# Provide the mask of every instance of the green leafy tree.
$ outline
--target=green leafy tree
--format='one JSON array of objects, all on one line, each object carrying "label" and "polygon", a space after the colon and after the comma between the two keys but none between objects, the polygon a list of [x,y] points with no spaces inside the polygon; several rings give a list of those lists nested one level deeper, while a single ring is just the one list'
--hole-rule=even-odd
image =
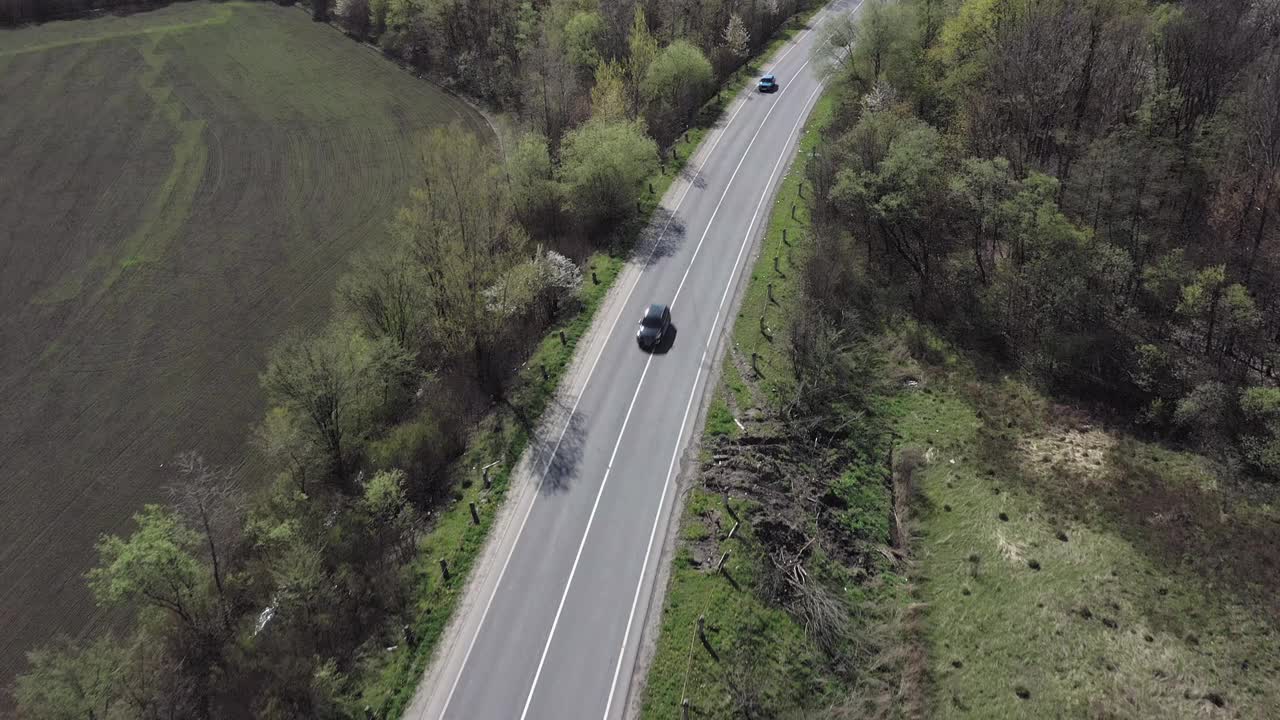
[{"label": "green leafy tree", "polygon": [[332,587],[332,582],[326,564],[326,547],[318,545],[293,526],[283,526],[278,539],[283,542],[279,550],[270,557],[270,574],[274,591],[274,615],[270,621],[299,632],[328,627],[334,620],[325,602],[326,587]]},{"label": "green leafy tree", "polygon": [[[510,184],[511,198],[515,214],[526,231],[534,237],[544,238],[554,236],[560,223],[562,199],[545,137],[536,133],[526,133],[517,139],[507,155],[507,174]],[[607,62],[597,74],[598,78],[607,72]]]},{"label": "green leafy tree", "polygon": [[1216,380],[1207,380],[1196,385],[1175,403],[1172,416],[1175,426],[1201,450],[1209,450],[1222,444],[1229,437],[1230,421],[1234,400],[1231,390],[1226,384]]},{"label": "green leafy tree", "polygon": [[1206,356],[1218,359],[1243,338],[1250,338],[1261,324],[1261,319],[1247,288],[1237,283],[1228,283],[1225,266],[1217,265],[1202,269],[1191,283],[1183,287],[1177,311],[1202,337]]},{"label": "green leafy tree", "polygon": [[699,49],[687,41],[678,40],[662,50],[649,66],[644,78],[643,91],[647,106],[650,131],[661,147],[668,147],[686,127],[713,87],[713,70],[711,64]]},{"label": "green leafy tree", "polygon": [[865,236],[869,244],[879,239],[881,245],[898,256],[917,277],[922,294],[927,295],[932,281],[933,263],[941,239],[932,227],[946,188],[940,135],[928,125],[893,108],[866,112],[840,144],[850,161],[838,171],[831,193],[832,200]]},{"label": "green leafy tree", "polygon": [[286,408],[277,406],[268,409],[263,419],[255,429],[253,437],[254,444],[288,476],[299,492],[306,493],[309,474],[320,465],[320,458],[313,443],[309,441],[297,415]]},{"label": "green leafy tree", "polygon": [[181,647],[184,657],[176,658],[169,654],[173,640],[154,624],[143,621],[128,637],[119,639],[108,632],[84,644],[77,644],[63,638],[28,653],[29,668],[16,679],[14,690],[19,716],[31,720],[131,720],[135,718],[196,718],[210,716],[209,704],[200,702],[197,691],[200,679],[191,677],[192,654],[190,647]]},{"label": "green leafy tree", "polygon": [[658,53],[658,44],[656,38],[651,34],[642,5],[637,2],[628,41],[629,52],[627,66],[627,74],[633,115],[639,115],[643,110],[645,99],[643,86],[648,72]]},{"label": "green leafy tree", "polygon": [[1257,472],[1273,480],[1280,480],[1280,388],[1270,387],[1250,387],[1242,392],[1240,402],[1244,428],[1242,446],[1245,458]]},{"label": "green leafy tree", "polygon": [[261,382],[273,403],[305,419],[304,426],[315,444],[327,458],[332,477],[340,488],[351,491],[349,473],[353,456],[367,435],[374,420],[385,416],[388,408],[403,400],[414,383],[413,359],[390,339],[367,340],[343,325],[332,325],[319,336],[289,335],[273,351]]},{"label": "green leafy tree", "polygon": [[600,65],[596,72],[595,83],[591,93],[592,111],[592,118],[599,121],[612,122],[624,121],[628,119],[625,80],[622,67],[616,63],[609,61]]},{"label": "green leafy tree", "polygon": [[889,65],[902,50],[911,25],[903,13],[906,6],[900,3],[889,4],[883,0],[869,0],[858,15],[856,38],[852,45],[852,64],[854,69],[869,86],[884,79]]},{"label": "green leafy tree", "polygon": [[1176,308],[1182,295],[1182,288],[1191,282],[1193,273],[1186,259],[1184,248],[1175,248],[1142,270],[1142,287],[1150,299],[1154,308]]},{"label": "green leafy tree", "polygon": [[[225,670],[225,645],[233,633],[231,621],[216,589],[215,574],[210,566],[199,559],[206,540],[202,533],[186,525],[177,514],[157,505],[148,505],[133,518],[137,529],[127,538],[106,535],[98,544],[99,565],[87,573],[89,587],[101,607],[138,609],[139,628],[145,633],[136,637],[131,651],[135,656],[131,669],[138,673],[129,680],[134,703],[138,697],[154,697],[161,706],[188,707],[181,715],[200,718],[211,717],[216,678]],[[158,669],[139,666],[169,644],[183,648],[183,662],[163,667],[158,677],[151,677]]]},{"label": "green leafy tree", "polygon": [[506,360],[500,341],[503,327],[493,316],[483,296],[510,267],[526,257],[527,236],[517,221],[511,195],[512,186],[530,188],[505,181],[492,147],[482,145],[474,136],[455,126],[433,131],[423,147],[425,171],[423,188],[412,192],[409,205],[400,211],[392,226],[392,232],[426,274],[431,336],[448,359],[471,370],[484,391],[500,398],[503,394],[503,370]]},{"label": "green leafy tree", "polygon": [[1109,313],[1129,274],[1130,266],[1123,252],[1075,226],[1056,206],[1057,180],[1035,173],[1019,183],[1016,194],[1001,204],[1000,213],[1005,231],[1004,245],[1010,257],[1000,264],[983,299],[988,314],[1026,364],[1056,378],[1071,377],[1074,373],[1092,371],[1082,359],[1090,354],[1094,336],[1109,324]]},{"label": "green leafy tree", "polygon": [[599,47],[603,39],[605,29],[603,20],[598,12],[578,12],[573,15],[564,28],[566,49],[569,61],[577,72],[588,78],[601,61]]},{"label": "green leafy tree", "polygon": [[987,285],[998,255],[1003,248],[1007,230],[1003,210],[1017,188],[1017,184],[1011,174],[1008,161],[1000,156],[990,160],[975,158],[966,159],[958,173],[950,179],[949,188],[952,203],[961,211],[959,215],[969,241],[979,281],[983,285]]},{"label": "green leafy tree", "polygon": [[124,716],[123,711],[121,668],[126,658],[124,651],[110,635],[104,635],[82,648],[65,638],[27,653],[29,669],[16,679],[15,698],[23,717],[33,720],[110,720]]},{"label": "green leafy tree", "polygon": [[635,203],[645,181],[657,168],[657,148],[636,122],[605,122],[592,120],[566,136],[561,155],[561,179],[571,208],[587,229],[594,229],[629,217],[634,211]]},{"label": "green leafy tree", "polygon": [[352,270],[343,276],[338,285],[337,295],[340,309],[353,319],[362,332],[370,338],[387,338],[414,357],[422,353],[428,337],[429,314],[427,277],[420,265],[414,262],[403,247],[380,248],[357,259]]},{"label": "green leafy tree", "polygon": [[133,517],[137,529],[126,539],[109,535],[98,542],[99,566],[88,572],[89,586],[100,604],[109,607],[134,607],[156,609],[170,614],[197,634],[208,635],[210,625],[208,593],[204,589],[207,572],[195,555],[200,540],[197,533],[180,522],[176,515],[160,506],[151,504]]},{"label": "green leafy tree", "polygon": [[370,527],[382,546],[390,550],[399,562],[406,562],[412,558],[416,536],[417,515],[407,498],[405,473],[399,470],[377,472],[366,485],[362,500],[362,506],[370,521]]}]

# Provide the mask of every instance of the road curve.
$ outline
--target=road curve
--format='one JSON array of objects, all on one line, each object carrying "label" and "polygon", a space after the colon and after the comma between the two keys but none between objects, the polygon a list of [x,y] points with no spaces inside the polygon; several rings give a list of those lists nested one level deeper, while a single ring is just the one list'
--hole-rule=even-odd
[{"label": "road curve", "polygon": [[[679,461],[695,429],[710,370],[720,356],[734,298],[753,244],[768,218],[772,197],[822,85],[810,61],[816,25],[835,14],[858,12],[859,0],[837,0],[816,16],[809,29],[778,51],[767,66],[782,88],[769,96],[743,89],[665,196],[641,252],[620,276],[567,377],[558,403],[543,420],[540,437],[513,473],[510,497],[443,643],[404,717],[409,720],[562,720],[566,718],[623,718],[646,610],[652,598],[662,542],[670,520]],[[675,332],[655,354],[639,351],[633,333],[644,306],[654,301],[670,304]]]}]

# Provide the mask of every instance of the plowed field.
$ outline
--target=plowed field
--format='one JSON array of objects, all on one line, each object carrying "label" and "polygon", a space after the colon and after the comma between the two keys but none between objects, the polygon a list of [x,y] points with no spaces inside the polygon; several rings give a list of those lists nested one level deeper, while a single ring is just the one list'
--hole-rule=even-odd
[{"label": "plowed field", "polygon": [[483,119],[460,103],[295,9],[266,4],[189,3],[151,12],[0,31],[0,688],[22,667],[22,652],[62,631],[75,637],[101,621],[81,578],[94,561],[93,543],[102,533],[123,532],[141,504],[162,499],[168,464],[180,452],[196,448],[213,462],[241,467],[251,479],[247,432],[264,407],[257,379],[271,343],[287,329],[322,322],[330,311],[332,288],[354,250],[380,240],[395,208],[404,201],[420,165],[415,139],[432,126],[455,121],[487,134]]}]

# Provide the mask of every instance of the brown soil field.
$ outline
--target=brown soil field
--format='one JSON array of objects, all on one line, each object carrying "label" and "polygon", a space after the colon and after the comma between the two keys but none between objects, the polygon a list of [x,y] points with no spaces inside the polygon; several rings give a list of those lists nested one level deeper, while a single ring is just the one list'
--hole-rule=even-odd
[{"label": "brown soil field", "polygon": [[62,633],[77,637],[104,622],[82,582],[101,534],[128,532],[130,516],[146,502],[159,501],[171,476],[165,469],[178,453],[196,449],[212,462],[239,468],[247,482],[259,475],[246,441],[264,403],[258,380],[269,346],[287,330],[324,322],[330,311],[333,286],[354,250],[378,241],[421,167],[415,139],[431,127],[455,121],[488,134],[483,118],[468,107],[299,11],[270,4],[188,3],[151,12],[0,31],[0,306],[0,675],[3,688],[23,666],[23,652]]}]

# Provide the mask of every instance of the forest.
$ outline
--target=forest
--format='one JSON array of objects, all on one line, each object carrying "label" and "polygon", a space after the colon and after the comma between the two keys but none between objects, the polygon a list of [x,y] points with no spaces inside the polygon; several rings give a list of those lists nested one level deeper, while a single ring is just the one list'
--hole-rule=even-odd
[{"label": "forest", "polygon": [[[859,23],[833,26],[823,38],[823,57],[839,75],[840,111],[826,151],[811,171],[822,191],[815,211],[824,263],[809,294],[825,304],[874,316],[878,303],[906,309],[1001,369],[1028,372],[1053,394],[1077,400],[1151,437],[1207,453],[1248,476],[1273,482],[1280,478],[1280,224],[1280,5],[1243,0],[1152,3],[1135,0],[984,0],[956,5],[936,0],[868,4]],[[873,293],[848,276],[855,265],[879,280]]]},{"label": "forest", "polygon": [[[457,126],[427,132],[419,148],[424,170],[406,205],[388,220],[385,240],[355,259],[336,289],[330,322],[283,337],[268,357],[257,387],[226,389],[265,395],[269,410],[247,433],[267,475],[249,478],[190,453],[176,460],[168,495],[138,510],[131,534],[100,539],[97,566],[85,577],[94,600],[121,621],[85,640],[62,638],[34,650],[14,689],[19,713],[28,718],[396,717],[416,685],[419,640],[447,617],[448,609],[424,605],[424,588],[439,587],[419,544],[473,480],[462,458],[477,437],[491,443],[495,415],[514,418],[514,436],[529,437],[548,398],[546,366],[540,383],[521,383],[522,369],[551,329],[583,315],[584,298],[602,289],[588,258],[624,256],[646,222],[660,168],[675,168],[677,140],[693,123],[727,77],[760,50],[790,15],[815,7],[803,2],[761,2],[739,10],[729,3],[556,0],[551,3],[399,1],[311,7],[316,20],[330,20],[399,61],[501,112],[502,137],[482,139]],[[18,5],[17,18],[32,19],[31,6]]]},{"label": "forest", "polygon": [[[1276,612],[1275,501],[1280,472],[1280,234],[1276,226],[1280,151],[1280,5],[1245,0],[1166,2],[1139,0],[867,0],[856,18],[836,18],[822,29],[815,59],[831,73],[820,138],[798,155],[805,182],[784,200],[806,199],[808,217],[777,203],[783,226],[766,236],[755,305],[748,293],[708,422],[701,469],[692,484],[644,716],[665,717],[686,698],[707,717],[906,718],[945,717],[1268,717],[1275,704],[1271,670]],[[742,588],[716,567],[732,551]]]}]

